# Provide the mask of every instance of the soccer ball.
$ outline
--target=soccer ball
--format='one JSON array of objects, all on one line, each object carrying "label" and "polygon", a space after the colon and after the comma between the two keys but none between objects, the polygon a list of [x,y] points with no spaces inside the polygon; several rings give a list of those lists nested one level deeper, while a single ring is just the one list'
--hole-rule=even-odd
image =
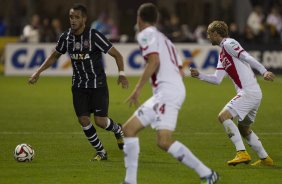
[{"label": "soccer ball", "polygon": [[20,144],[16,146],[14,153],[14,157],[16,161],[21,162],[29,162],[33,160],[35,153],[34,149],[28,144],[22,143],[24,144]]}]

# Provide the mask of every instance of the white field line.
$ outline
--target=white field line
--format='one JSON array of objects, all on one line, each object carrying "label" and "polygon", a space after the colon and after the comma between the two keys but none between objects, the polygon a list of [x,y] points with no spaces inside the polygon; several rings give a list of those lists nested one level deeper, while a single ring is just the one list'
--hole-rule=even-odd
[{"label": "white field line", "polygon": [[[224,133],[215,132],[196,132],[191,134],[200,135],[213,135],[226,134],[223,132]],[[261,135],[282,135],[282,132],[256,132],[256,134]]]},{"label": "white field line", "polygon": [[[81,132],[14,132],[4,131],[0,131],[0,135],[78,135],[83,134],[82,130]],[[220,135],[225,133],[223,132],[200,132],[184,133],[174,132],[174,134],[178,135],[182,134],[183,135]],[[257,132],[258,135],[282,135],[282,132]],[[107,134],[111,132],[109,132],[99,132],[99,134]]]},{"label": "white field line", "polygon": [[82,130],[81,132],[14,132],[2,131],[1,133],[0,131],[0,135],[37,135],[35,134],[42,135],[76,135],[83,134]]}]

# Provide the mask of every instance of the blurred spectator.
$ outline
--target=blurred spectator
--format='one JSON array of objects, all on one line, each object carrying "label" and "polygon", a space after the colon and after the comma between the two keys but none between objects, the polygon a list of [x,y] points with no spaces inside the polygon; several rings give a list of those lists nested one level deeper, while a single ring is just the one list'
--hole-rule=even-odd
[{"label": "blurred spectator", "polygon": [[249,16],[247,20],[247,25],[249,28],[247,29],[251,29],[251,30],[255,36],[257,41],[259,41],[263,38],[262,37],[264,30],[263,19],[264,21],[264,15],[261,7],[259,6],[255,6]]},{"label": "blurred spectator", "polygon": [[168,19],[163,20],[163,25],[160,25],[160,31],[166,35],[169,39],[175,42],[179,42],[181,39],[181,33],[179,21],[179,17],[177,15],[173,14],[169,16]]},{"label": "blurred spectator", "polygon": [[[213,19],[225,20],[229,23],[230,37],[242,41],[247,40],[258,43],[270,43],[275,44],[282,43],[282,21],[281,14],[282,0],[256,1],[252,1],[245,7],[238,7],[243,10],[241,15],[235,18],[236,22],[232,22],[236,14],[242,10],[228,11],[232,4],[241,4],[233,0],[226,1],[222,0],[219,3],[209,2],[213,9],[207,8],[211,12],[204,14],[199,14],[196,21],[192,19],[186,19],[189,12],[185,12],[189,6],[193,7],[197,5],[197,9],[192,11],[204,11],[206,7],[201,5],[196,2],[191,4],[187,1],[186,5],[179,3],[174,3],[177,1],[167,1],[162,3],[156,2],[160,7],[160,19],[158,29],[174,42],[192,42],[207,43],[205,28],[199,22],[206,23]],[[65,17],[54,15],[55,11],[61,15],[65,6],[54,5],[54,12],[49,8],[43,11],[34,5],[31,6],[23,1],[17,0],[19,3],[15,10],[9,14],[5,11],[0,14],[0,36],[21,36],[21,41],[28,42],[38,42],[38,28],[39,30],[39,41],[44,42],[52,42],[56,41],[62,32],[62,27],[64,29],[68,27]],[[97,19],[93,19],[94,13],[91,14],[90,20],[96,20],[91,23],[91,27],[95,28],[113,42],[128,42],[133,41],[134,35],[130,32],[132,23],[132,17],[127,16],[135,6],[126,3],[129,8],[128,12],[109,12],[105,11],[100,14]],[[34,24],[32,19],[41,19],[36,15],[28,21],[29,25],[26,25],[26,19],[30,12],[36,12],[47,17],[58,17],[62,22],[57,19],[43,19],[35,21]],[[124,20],[119,22],[120,27],[117,26],[115,20]],[[245,20],[246,13],[250,14]],[[250,6],[254,7],[250,13]],[[112,17],[109,15],[115,15],[118,17]],[[6,1],[9,3],[14,1]],[[110,10],[107,6],[106,10]],[[3,11],[6,8],[2,7]]]},{"label": "blurred spectator", "polygon": [[59,19],[55,18],[54,19],[53,18],[51,22],[52,32],[52,36],[53,34],[52,38],[55,39],[50,41],[55,42],[59,39],[59,38],[63,31],[62,32],[62,28],[61,21]]},{"label": "blurred spectator", "polygon": [[162,7],[160,9],[159,19],[157,27],[162,33],[168,37],[169,37],[168,35],[170,31],[170,14],[168,10],[166,8]]},{"label": "blurred spectator", "polygon": [[256,41],[256,37],[253,32],[251,28],[247,25],[246,25],[244,29],[243,37],[242,41],[246,43],[255,43]]},{"label": "blurred spectator", "polygon": [[110,32],[110,25],[109,27],[107,20],[108,22],[108,16],[107,14],[103,12],[103,13],[100,14],[97,20],[96,20],[91,24],[91,28],[93,28],[97,30],[107,37],[108,38],[109,38]]},{"label": "blurred spectator", "polygon": [[207,32],[207,26],[205,25],[198,25],[194,32],[195,38],[197,42],[197,43],[202,44],[209,43],[208,38],[207,40],[207,35],[206,30]]},{"label": "blurred spectator", "polygon": [[42,22],[42,27],[40,27],[40,42],[52,42],[56,39],[54,37],[53,39],[52,29],[50,23],[50,19],[48,18],[44,18]]},{"label": "blurred spectator", "polygon": [[49,18],[44,18],[42,22],[42,26],[40,28],[40,42],[56,42],[59,38],[62,33],[62,28],[60,20],[56,18],[51,20],[51,22]]},{"label": "blurred spectator", "polygon": [[179,17],[176,14],[172,14],[170,17],[170,29],[169,38],[174,41],[178,42],[181,41],[181,35],[182,37],[180,27]]},{"label": "blurred spectator", "polygon": [[3,17],[1,15],[0,17],[0,36],[5,36],[6,34],[7,26],[5,22]]},{"label": "blurred spectator", "polygon": [[239,41],[241,38],[240,33],[238,27],[238,26],[235,22],[231,22],[233,23],[230,23],[229,28],[229,34],[230,38],[232,38]]},{"label": "blurred spectator", "polygon": [[97,30],[106,36],[106,38],[110,40],[111,41],[117,41],[119,40],[118,29],[118,28],[111,17],[109,17],[107,13],[104,12],[99,15],[98,19],[93,22],[92,21],[91,27]]},{"label": "blurred spectator", "polygon": [[194,34],[193,33],[190,28],[187,24],[181,24],[178,16],[174,14],[170,15],[164,14],[165,15],[161,15],[160,23],[157,28],[171,40],[175,42],[191,42],[195,40]]},{"label": "blurred spectator", "polygon": [[24,27],[22,36],[21,37],[21,41],[26,42],[34,43],[38,43],[40,40],[40,19],[39,15],[35,14],[31,17],[31,19],[30,24],[28,24]]},{"label": "blurred spectator", "polygon": [[168,14],[167,16],[163,17],[165,16],[161,16],[160,19],[159,25],[157,26],[160,31],[169,38],[171,39],[170,33],[171,35],[171,29],[170,18]]},{"label": "blurred spectator", "polygon": [[109,40],[113,42],[115,42],[119,41],[119,32],[118,28],[114,22],[114,20],[110,17],[108,17],[108,24],[110,32],[109,36]]},{"label": "blurred spectator", "polygon": [[281,31],[282,27],[282,20],[278,7],[273,7],[267,17],[266,22],[267,27],[270,34],[270,39],[272,39],[279,38],[280,36]]},{"label": "blurred spectator", "polygon": [[182,37],[181,41],[184,42],[195,42],[195,37],[189,26],[186,24],[182,24],[181,27]]}]

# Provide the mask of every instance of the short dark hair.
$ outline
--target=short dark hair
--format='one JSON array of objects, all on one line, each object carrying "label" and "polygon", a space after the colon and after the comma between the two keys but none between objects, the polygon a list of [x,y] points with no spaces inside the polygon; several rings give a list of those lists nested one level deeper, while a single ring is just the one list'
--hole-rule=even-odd
[{"label": "short dark hair", "polygon": [[82,15],[86,16],[87,18],[87,9],[85,5],[79,3],[75,3],[72,7],[71,9],[81,11]]},{"label": "short dark hair", "polygon": [[141,5],[138,10],[138,16],[140,16],[142,20],[151,24],[153,24],[157,23],[158,19],[158,10],[156,6],[152,3],[145,3]]}]

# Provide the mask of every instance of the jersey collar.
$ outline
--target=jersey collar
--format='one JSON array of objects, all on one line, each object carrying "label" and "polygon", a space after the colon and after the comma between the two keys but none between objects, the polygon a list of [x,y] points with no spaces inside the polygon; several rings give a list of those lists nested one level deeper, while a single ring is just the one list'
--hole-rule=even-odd
[{"label": "jersey collar", "polygon": [[220,44],[220,47],[223,47],[223,45],[227,38],[223,38]]}]

